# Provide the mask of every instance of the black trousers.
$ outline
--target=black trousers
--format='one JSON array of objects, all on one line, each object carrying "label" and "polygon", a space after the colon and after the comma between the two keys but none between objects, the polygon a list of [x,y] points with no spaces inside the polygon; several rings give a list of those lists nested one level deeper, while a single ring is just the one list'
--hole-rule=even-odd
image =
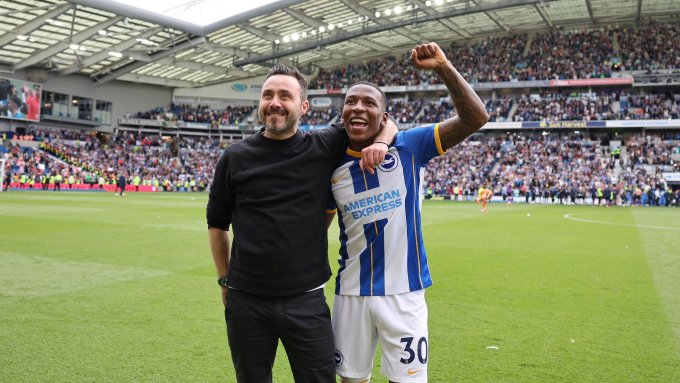
[{"label": "black trousers", "polygon": [[229,345],[237,377],[238,383],[272,383],[272,370],[279,338],[285,348],[294,378],[296,383],[335,383],[335,348],[329,309],[322,288],[297,295],[281,297],[258,296],[232,289],[229,292],[225,315]]}]

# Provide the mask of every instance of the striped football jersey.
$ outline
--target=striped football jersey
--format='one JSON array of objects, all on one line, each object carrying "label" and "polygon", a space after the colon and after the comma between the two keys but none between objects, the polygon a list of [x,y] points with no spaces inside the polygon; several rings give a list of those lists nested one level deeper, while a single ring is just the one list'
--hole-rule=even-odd
[{"label": "striped football jersey", "polygon": [[410,129],[397,134],[395,143],[390,147],[385,159],[378,167],[373,175],[367,172],[362,172],[359,166],[360,153],[348,149],[346,155],[333,173],[330,186],[332,194],[330,209],[337,209],[341,244],[339,261],[340,267],[336,280],[336,294],[368,296],[394,295],[426,288],[432,285],[421,230],[421,183],[424,167],[430,159],[443,153],[438,130],[439,124]]}]

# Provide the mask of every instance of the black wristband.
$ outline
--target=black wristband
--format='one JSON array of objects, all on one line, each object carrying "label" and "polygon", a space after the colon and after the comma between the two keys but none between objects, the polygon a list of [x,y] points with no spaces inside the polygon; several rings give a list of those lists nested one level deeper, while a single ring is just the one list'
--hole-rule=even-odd
[{"label": "black wristband", "polygon": [[228,287],[228,282],[226,274],[225,276],[218,278],[217,283],[218,281],[218,285],[220,285],[222,287]]},{"label": "black wristband", "polygon": [[387,142],[381,141],[374,141],[374,144],[378,143],[385,144],[389,149],[389,144]]}]

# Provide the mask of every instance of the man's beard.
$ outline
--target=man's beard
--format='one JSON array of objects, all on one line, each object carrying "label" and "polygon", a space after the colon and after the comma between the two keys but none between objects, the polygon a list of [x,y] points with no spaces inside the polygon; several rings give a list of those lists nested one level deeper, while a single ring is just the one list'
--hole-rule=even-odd
[{"label": "man's beard", "polygon": [[275,112],[285,114],[283,115],[284,121],[282,127],[278,120],[282,117],[276,117],[276,123],[268,122],[266,113],[263,120],[265,126],[265,130],[271,135],[278,136],[285,135],[293,131],[297,125],[297,121],[299,117],[285,110],[276,110],[272,111],[267,111],[267,113]]}]

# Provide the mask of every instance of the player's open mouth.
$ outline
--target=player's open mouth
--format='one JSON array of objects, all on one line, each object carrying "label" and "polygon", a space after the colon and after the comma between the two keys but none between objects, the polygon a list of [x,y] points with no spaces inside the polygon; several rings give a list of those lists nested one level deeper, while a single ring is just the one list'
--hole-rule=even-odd
[{"label": "player's open mouth", "polygon": [[349,122],[351,127],[356,128],[364,128],[368,126],[368,121],[360,118],[350,118]]}]

